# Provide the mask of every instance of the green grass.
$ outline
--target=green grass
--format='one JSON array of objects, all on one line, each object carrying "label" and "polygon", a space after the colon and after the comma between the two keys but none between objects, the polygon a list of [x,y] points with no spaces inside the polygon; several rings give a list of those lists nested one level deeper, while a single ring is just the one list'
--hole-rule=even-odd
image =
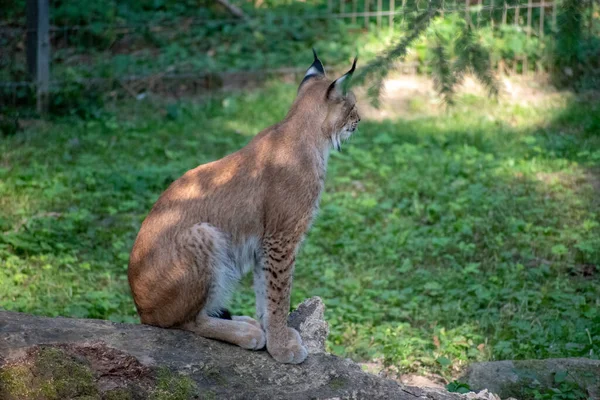
[{"label": "green grass", "polygon": [[[600,353],[600,178],[600,103],[567,96],[546,105],[525,107],[463,95],[459,106],[442,116],[380,122],[364,121],[351,142],[332,156],[321,211],[297,259],[293,304],[315,294],[324,298],[332,332],[327,343],[334,353],[359,359],[379,358],[402,371],[426,370],[450,375],[467,362],[492,359],[580,356],[597,358]],[[201,103],[178,103],[159,110],[139,108],[132,118],[126,107],[117,115],[105,113],[96,120],[66,119],[35,125],[13,137],[0,139],[0,303],[4,309],[54,316],[89,317],[131,322],[137,321],[126,278],[127,257],[141,222],[161,192],[187,169],[222,156],[243,146],[256,132],[283,117],[295,92],[295,85],[270,85],[266,89],[211,99]],[[231,309],[237,313],[253,314],[253,297],[247,278]]]}]

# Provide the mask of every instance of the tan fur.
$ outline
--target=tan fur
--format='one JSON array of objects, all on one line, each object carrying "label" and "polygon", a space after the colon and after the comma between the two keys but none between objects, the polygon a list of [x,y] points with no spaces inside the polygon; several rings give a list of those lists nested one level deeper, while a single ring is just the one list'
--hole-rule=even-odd
[{"label": "tan fur", "polygon": [[[323,188],[329,150],[336,136],[344,139],[352,133],[360,119],[355,108],[353,94],[344,95],[336,91],[327,94],[331,83],[323,74],[306,80],[300,87],[298,95],[285,119],[261,132],[244,148],[219,160],[193,168],[177,180],[161,195],[142,225],[131,253],[128,275],[133,296],[142,323],[190,330],[206,337],[222,340],[250,349],[261,349],[266,343],[269,353],[279,362],[298,363],[305,359],[306,353],[297,332],[286,325],[296,252],[312,221]],[[248,317],[237,317],[227,320],[212,317],[223,307],[234,284],[253,266],[259,323]]]}]

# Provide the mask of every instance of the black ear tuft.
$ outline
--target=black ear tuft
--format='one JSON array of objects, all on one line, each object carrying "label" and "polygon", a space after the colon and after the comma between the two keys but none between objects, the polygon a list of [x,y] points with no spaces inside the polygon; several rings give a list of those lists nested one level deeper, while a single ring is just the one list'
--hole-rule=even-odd
[{"label": "black ear tuft", "polygon": [[357,61],[357,57],[355,57],[351,68],[348,72],[333,82],[329,87],[327,93],[327,98],[341,98],[345,96],[349,86],[351,79],[356,67]]},{"label": "black ear tuft", "polygon": [[324,75],[325,73],[322,63],[318,57],[315,49],[313,48],[312,48],[314,59],[313,63],[311,67],[315,67],[315,68],[319,73]]},{"label": "black ear tuft", "polygon": [[325,76],[325,71],[322,63],[318,57],[315,49],[313,47],[314,60],[312,64],[306,72],[304,77],[301,83],[300,82],[300,87],[308,80],[314,77]]},{"label": "black ear tuft", "polygon": [[354,73],[356,66],[358,57],[355,57],[351,68],[346,74],[347,75],[352,75]]}]

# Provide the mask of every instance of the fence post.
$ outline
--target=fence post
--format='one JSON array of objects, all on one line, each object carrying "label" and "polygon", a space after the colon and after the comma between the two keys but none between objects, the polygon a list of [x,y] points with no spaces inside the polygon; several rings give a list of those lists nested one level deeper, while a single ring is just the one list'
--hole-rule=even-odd
[{"label": "fence post", "polygon": [[539,33],[540,37],[544,38],[544,30],[545,20],[544,22],[545,16],[545,7],[546,5],[545,0],[541,0],[540,14]]},{"label": "fence post", "polygon": [[466,21],[470,27],[473,27],[472,20],[471,22],[470,8],[470,4],[469,0],[465,0],[465,17]]},{"label": "fence post", "polygon": [[593,36],[594,15],[594,0],[589,0],[589,30],[588,32],[589,38],[590,40]]},{"label": "fence post", "polygon": [[389,18],[389,26],[390,32],[393,32],[394,25],[395,11],[395,2],[394,0],[390,0],[390,4],[389,11],[390,11]]},{"label": "fence post", "polygon": [[47,111],[50,73],[49,69],[50,59],[49,15],[49,0],[27,0],[27,59],[28,71],[32,80],[35,82],[36,88],[37,106],[37,110],[41,115]]},{"label": "fence post", "polygon": [[527,36],[528,38],[531,36],[532,24],[532,17],[533,5],[532,0],[528,0],[527,22]]},{"label": "fence post", "polygon": [[[527,38],[531,38],[532,26],[532,20],[533,4],[533,0],[528,0],[527,11]],[[528,55],[525,55],[523,61],[523,75],[525,76],[529,75]]]},{"label": "fence post", "polygon": [[557,0],[553,0],[552,5],[552,27],[553,33],[556,33],[558,31],[557,26]]},{"label": "fence post", "polygon": [[405,11],[406,1],[408,0],[402,0],[402,19],[401,24],[404,29],[405,15]]}]

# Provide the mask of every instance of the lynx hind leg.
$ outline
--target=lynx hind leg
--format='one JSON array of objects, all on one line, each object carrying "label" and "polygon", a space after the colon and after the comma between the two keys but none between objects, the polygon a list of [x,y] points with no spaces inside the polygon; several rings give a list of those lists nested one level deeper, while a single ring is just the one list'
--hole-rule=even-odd
[{"label": "lynx hind leg", "polygon": [[215,315],[211,315],[220,319],[231,320],[239,321],[248,323],[257,327],[258,328],[262,329],[260,323],[256,320],[250,317],[246,316],[234,316],[226,309],[222,309]]},{"label": "lynx hind leg", "polygon": [[256,320],[250,317],[246,316],[232,316],[232,320],[237,321],[238,321],[250,324],[262,330],[261,324]]},{"label": "lynx hind leg", "polygon": [[255,326],[258,328],[262,329],[259,322],[253,318],[248,317],[241,315],[231,315],[231,314],[228,309],[224,308],[223,307],[216,315],[212,315],[212,317],[215,317],[221,319],[226,319],[236,321],[241,321]]},{"label": "lynx hind leg", "polygon": [[231,316],[228,311],[224,315],[224,307],[229,300],[237,284],[241,278],[241,273],[231,256],[231,245],[226,235],[215,227],[205,223],[194,225],[190,231],[189,242],[194,243],[193,247],[201,253],[196,255],[198,259],[207,258],[205,252],[210,252],[211,262],[209,266],[211,279],[205,305],[194,320],[183,324],[179,328],[194,332],[204,337],[223,341],[234,344],[246,349],[257,350],[263,348],[266,342],[265,335],[258,322],[249,317],[237,316]]},{"label": "lynx hind leg", "polygon": [[209,316],[205,314],[200,314],[195,321],[187,323],[181,326],[182,329],[188,330],[196,333],[203,337],[215,339],[234,344],[246,349],[257,350],[264,348],[266,343],[266,338],[264,332],[259,328],[252,324],[246,322],[235,320],[226,320]]},{"label": "lynx hind leg", "polygon": [[221,232],[210,224],[201,223],[195,225],[175,238],[175,248],[170,259],[159,260],[159,265],[140,272],[132,286],[136,300],[136,304],[142,323],[167,328],[178,327],[187,322],[194,320],[199,313],[209,305],[211,296],[211,289],[216,278],[216,274],[224,260],[223,254],[227,249],[227,242]]}]

